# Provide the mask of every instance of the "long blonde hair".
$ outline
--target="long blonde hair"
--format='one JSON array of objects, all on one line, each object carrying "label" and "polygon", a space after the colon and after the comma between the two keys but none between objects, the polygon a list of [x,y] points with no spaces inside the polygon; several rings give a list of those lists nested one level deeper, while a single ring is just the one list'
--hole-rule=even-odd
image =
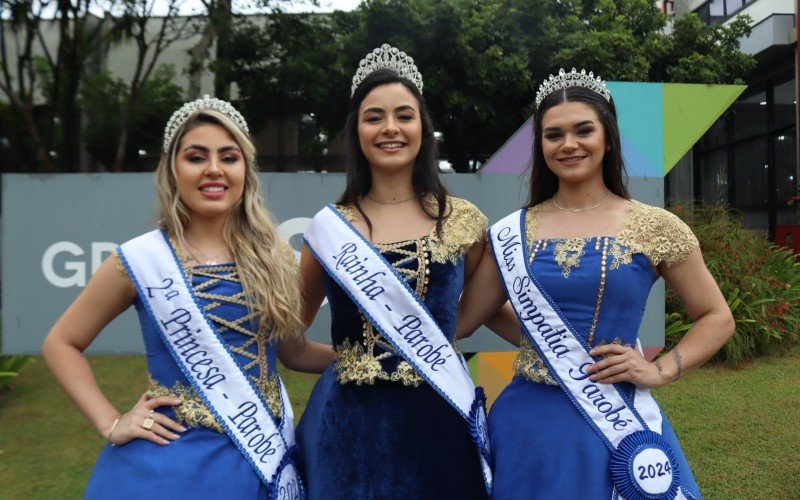
[{"label": "long blonde hair", "polygon": [[178,195],[175,168],[175,159],[180,141],[187,132],[204,124],[215,124],[224,128],[240,147],[246,162],[246,170],[243,195],[229,211],[224,228],[224,238],[235,259],[238,272],[250,310],[259,313],[261,329],[272,327],[268,337],[271,341],[297,337],[302,333],[304,325],[301,315],[301,301],[294,255],[288,244],[281,239],[274,221],[262,202],[255,158],[256,151],[251,139],[226,114],[210,109],[204,109],[187,120],[174,135],[156,170],[159,210],[158,225],[167,231],[183,248],[187,248],[184,236],[184,230],[190,222],[190,213]]}]

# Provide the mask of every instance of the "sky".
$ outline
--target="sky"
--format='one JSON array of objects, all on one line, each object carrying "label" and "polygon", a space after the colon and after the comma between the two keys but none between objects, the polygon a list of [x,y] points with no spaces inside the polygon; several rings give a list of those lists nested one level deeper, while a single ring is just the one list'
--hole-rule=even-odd
[{"label": "sky", "polygon": [[[350,11],[355,9],[361,0],[318,0],[319,7],[311,7],[308,2],[294,0],[296,1],[282,1],[283,9],[288,12],[306,12],[310,11],[319,12],[330,12],[336,10]],[[200,0],[185,0],[180,13],[189,14],[204,10]],[[154,12],[156,15],[166,13],[167,0],[155,0]],[[235,9],[237,3],[244,4],[249,2],[233,0]]]}]

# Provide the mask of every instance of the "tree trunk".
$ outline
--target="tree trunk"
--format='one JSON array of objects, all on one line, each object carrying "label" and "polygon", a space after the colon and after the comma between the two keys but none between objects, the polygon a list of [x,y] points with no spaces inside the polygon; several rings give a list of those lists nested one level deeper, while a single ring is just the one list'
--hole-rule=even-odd
[{"label": "tree trunk", "polygon": [[214,17],[217,31],[216,64],[214,87],[216,97],[226,100],[230,100],[230,71],[229,67],[230,53],[230,42],[232,22],[232,7],[231,0],[218,0],[217,7]]},{"label": "tree trunk", "polygon": [[36,159],[39,161],[41,170],[48,173],[54,173],[56,172],[38,129],[34,120],[32,107],[25,105],[20,106],[15,106],[22,112],[27,129],[34,146],[36,153]]},{"label": "tree trunk", "polygon": [[125,159],[125,155],[130,125],[133,109],[133,103],[135,103],[137,99],[135,98],[134,91],[131,91],[128,104],[123,112],[120,125],[121,125],[120,135],[118,140],[116,153],[113,168],[113,172],[122,172]]},{"label": "tree trunk", "polygon": [[199,41],[189,51],[189,55],[190,59],[187,73],[189,82],[188,89],[188,99],[200,98],[202,79],[205,68],[205,62],[209,54],[209,50],[217,35],[217,29],[209,14],[209,16],[203,35]]}]

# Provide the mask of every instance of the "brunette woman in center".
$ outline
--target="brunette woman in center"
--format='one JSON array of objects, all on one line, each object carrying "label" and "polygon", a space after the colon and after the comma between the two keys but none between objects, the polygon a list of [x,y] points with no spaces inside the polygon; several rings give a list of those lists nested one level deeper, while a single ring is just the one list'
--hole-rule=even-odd
[{"label": "brunette woman in center", "polygon": [[[331,335],[337,356],[316,384],[298,427],[298,442],[305,467],[309,498],[460,498],[486,498],[479,457],[465,421],[388,343],[345,291],[327,274],[307,245],[303,248],[300,268],[306,320],[309,324],[326,296],[331,308]],[[334,208],[380,252],[426,306],[449,341],[454,341],[457,302],[463,286],[482,255],[486,217],[470,202],[449,196],[439,177],[436,146],[432,124],[421,92],[422,82],[416,67],[388,67],[357,73],[343,135],[346,150],[347,186]],[[385,45],[382,49],[405,55]]]}]

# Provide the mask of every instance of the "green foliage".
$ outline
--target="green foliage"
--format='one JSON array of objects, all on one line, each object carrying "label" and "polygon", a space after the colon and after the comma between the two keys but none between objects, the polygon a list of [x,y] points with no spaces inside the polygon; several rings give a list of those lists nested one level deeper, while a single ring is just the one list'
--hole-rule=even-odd
[{"label": "green foliage", "polygon": [[736,20],[731,26],[707,26],[691,15],[676,20],[670,33],[666,18],[651,0],[385,0],[365,0],[354,12],[337,12],[329,16],[285,14],[275,11],[261,27],[238,22],[228,65],[239,86],[243,109],[252,123],[263,123],[262,118],[282,119],[301,113],[315,113],[318,129],[332,138],[343,125],[353,70],[367,51],[385,42],[411,53],[425,77],[424,95],[437,131],[443,132],[442,150],[459,172],[470,171],[470,165],[487,160],[534,110],[532,104],[539,82],[562,67],[585,67],[609,80],[723,83],[739,82],[753,69],[754,59],[738,51],[739,38],[750,32],[745,19]]},{"label": "green foliage", "polygon": [[672,36],[665,37],[661,57],[655,61],[650,77],[654,81],[666,81],[680,83],[695,83],[724,84],[728,83],[745,84],[744,78],[756,67],[756,59],[739,51],[740,39],[750,35],[752,30],[750,26],[751,18],[747,16],[739,16],[726,26],[721,24],[706,24],[693,13],[674,20]]},{"label": "green foliage", "polygon": [[563,5],[564,11],[557,19],[552,36],[560,34],[562,42],[551,63],[556,67],[573,67],[590,69],[608,80],[647,81],[654,56],[668,37],[661,32],[666,24],[666,18],[653,1],[646,0],[602,0],[598,1],[577,1],[567,2]]},{"label": "green foliage", "polygon": [[[81,103],[89,119],[86,123],[84,138],[87,151],[106,169],[111,169],[114,162],[120,130],[120,118],[129,98],[130,91],[128,86],[123,80],[112,75],[108,72],[100,72],[86,78],[80,92]],[[171,115],[183,103],[183,94],[181,88],[174,84],[175,71],[171,66],[163,65],[157,69],[143,87],[138,103],[134,110],[126,152],[126,164],[143,169],[152,169],[154,165],[141,162],[138,151],[143,149],[150,158],[158,157],[160,153],[163,127]]]},{"label": "green foliage", "polygon": [[241,101],[239,107],[256,133],[268,120],[292,117],[302,113],[314,113],[322,124],[335,124],[329,128],[323,127],[322,132],[335,133],[343,122],[347,100],[349,96],[349,76],[337,62],[339,45],[334,24],[336,17],[307,14],[287,14],[276,11],[269,15],[269,21],[262,27],[243,20],[236,25],[229,48],[231,73],[238,84]]},{"label": "green foliage", "polygon": [[560,36],[563,42],[551,61],[554,66],[590,68],[608,80],[669,82],[674,83],[741,84],[756,66],[756,59],[739,51],[740,40],[751,33],[749,16],[739,16],[729,24],[705,24],[694,12],[677,18],[670,25],[656,3],[646,0],[601,0],[597,1],[576,1],[561,3],[562,12],[556,16],[550,36]]},{"label": "green foliage", "polygon": [[7,385],[14,379],[25,364],[29,361],[30,357],[28,356],[18,356],[0,355],[0,394],[4,390]]},{"label": "green foliage", "polygon": [[[698,238],[707,267],[719,285],[736,321],[736,329],[733,336],[718,354],[718,358],[732,365],[740,366],[754,357],[776,349],[784,350],[800,342],[800,265],[790,250],[776,246],[763,236],[744,227],[739,219],[730,211],[720,207],[692,207],[684,205],[675,205],[670,208],[690,226]],[[669,289],[666,298],[666,348],[674,347],[691,325],[680,299]]]}]

